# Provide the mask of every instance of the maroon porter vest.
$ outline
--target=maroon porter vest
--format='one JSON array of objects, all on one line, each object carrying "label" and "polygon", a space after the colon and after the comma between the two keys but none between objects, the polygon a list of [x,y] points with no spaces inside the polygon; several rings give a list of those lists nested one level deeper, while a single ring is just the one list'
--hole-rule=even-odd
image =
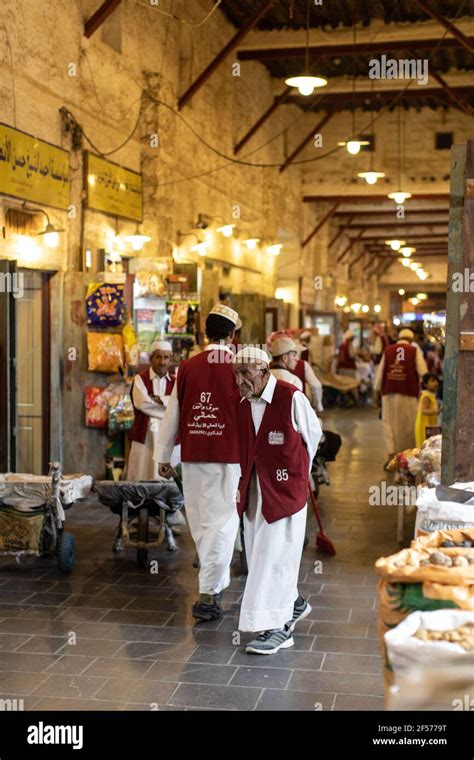
[{"label": "maroon porter vest", "polygon": [[230,464],[239,462],[239,454],[233,397],[236,387],[232,366],[233,354],[221,349],[204,351],[181,364],[177,379],[180,414],[179,439],[181,444],[181,457],[183,462],[221,463]]},{"label": "maroon porter vest", "polygon": [[262,493],[262,511],[266,521],[271,523],[294,514],[301,510],[306,504],[308,489],[309,457],[303,438],[293,427],[291,411],[293,396],[297,389],[288,383],[277,380],[271,405],[267,404],[259,430],[256,436],[252,416],[250,402],[236,394],[237,423],[239,432],[241,475],[238,493],[237,505],[240,517],[246,511],[248,504],[248,489],[253,470],[256,469]]},{"label": "maroon porter vest", "polygon": [[384,365],[382,383],[382,395],[397,393],[418,398],[419,392],[419,377],[416,368],[416,348],[408,343],[397,343],[386,348],[384,354]]},{"label": "maroon porter vest", "polygon": [[[149,424],[150,416],[141,411],[134,406],[135,414],[135,419],[134,424],[129,434],[129,440],[141,443],[145,442]],[[149,368],[140,373],[139,374],[144,384],[147,391],[150,396],[154,395],[153,386],[153,382],[149,374]],[[170,376],[171,380],[167,378],[165,396],[171,395],[175,381],[174,377]],[[133,404],[133,386],[131,396]]]}]

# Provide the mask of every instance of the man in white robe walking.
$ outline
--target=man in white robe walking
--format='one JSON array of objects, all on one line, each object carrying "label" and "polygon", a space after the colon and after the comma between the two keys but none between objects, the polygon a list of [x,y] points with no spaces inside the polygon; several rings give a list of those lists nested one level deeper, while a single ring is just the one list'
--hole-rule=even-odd
[{"label": "man in white robe walking", "polygon": [[321,437],[321,426],[305,395],[294,386],[275,378],[269,370],[269,359],[262,349],[246,347],[237,354],[233,363],[240,396],[236,394],[236,416],[240,447],[241,479],[239,485],[238,504],[239,514],[244,514],[244,532],[249,572],[241,606],[239,630],[261,633],[246,646],[246,653],[268,655],[294,645],[292,633],[296,624],[310,613],[312,607],[298,594],[298,577],[305,534],[309,470]]}]

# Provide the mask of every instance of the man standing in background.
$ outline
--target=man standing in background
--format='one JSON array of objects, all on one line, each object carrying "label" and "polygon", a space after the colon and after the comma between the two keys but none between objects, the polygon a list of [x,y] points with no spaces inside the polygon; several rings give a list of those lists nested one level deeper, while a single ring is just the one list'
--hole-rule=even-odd
[{"label": "man standing in background", "polygon": [[133,427],[130,432],[131,447],[126,474],[126,479],[130,481],[139,481],[156,480],[158,476],[158,465],[154,457],[157,443],[160,424],[164,417],[169,398],[174,386],[175,378],[168,372],[172,357],[172,345],[166,341],[158,341],[153,343],[150,349],[150,368],[138,374],[134,379],[131,394],[133,404],[135,411],[135,419]]}]

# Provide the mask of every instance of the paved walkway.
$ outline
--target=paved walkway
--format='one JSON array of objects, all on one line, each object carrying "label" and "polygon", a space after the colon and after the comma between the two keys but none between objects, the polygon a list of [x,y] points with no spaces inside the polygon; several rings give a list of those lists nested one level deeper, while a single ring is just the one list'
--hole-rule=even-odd
[{"label": "paved walkway", "polygon": [[376,579],[372,564],[379,555],[396,551],[396,514],[393,507],[368,507],[368,487],[381,481],[384,457],[380,423],[373,409],[328,412],[326,427],[342,433],[344,446],[331,469],[332,485],[321,490],[321,506],[326,530],[338,549],[334,559],[315,552],[315,520],[311,517],[308,533],[310,540],[302,561],[300,592],[309,598],[313,611],[297,628],[295,647],[270,657],[246,656],[244,646],[251,636],[237,634],[238,605],[246,579],[236,573],[222,603],[227,613],[223,620],[195,626],[189,612],[196,593],[196,571],[192,566],[194,550],[187,531],[179,540],[181,549],[174,555],[163,549],[153,556],[159,560],[159,575],[137,570],[133,551],[116,558],[111,551],[116,518],[92,501],[73,508],[68,514],[68,527],[76,537],[78,560],[71,577],[60,576],[52,559],[29,560],[19,565],[4,559],[0,565],[0,698],[23,699],[25,709],[56,710],[148,710],[152,709],[315,710],[383,709],[381,661],[376,630]]}]

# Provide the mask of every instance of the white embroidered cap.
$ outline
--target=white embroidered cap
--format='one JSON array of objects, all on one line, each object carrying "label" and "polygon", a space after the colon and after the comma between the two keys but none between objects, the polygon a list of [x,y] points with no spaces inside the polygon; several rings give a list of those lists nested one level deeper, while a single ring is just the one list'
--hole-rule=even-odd
[{"label": "white embroidered cap", "polygon": [[209,315],[214,314],[225,318],[230,321],[235,325],[237,325],[239,318],[238,314],[236,311],[222,303],[217,303],[212,309],[209,313]]},{"label": "white embroidered cap", "polygon": [[257,347],[251,346],[246,346],[237,353],[234,358],[234,364],[244,364],[244,363],[269,366],[270,359],[265,351]]},{"label": "white embroidered cap", "polygon": [[150,358],[154,352],[159,350],[168,352],[172,353],[173,349],[171,343],[167,341],[154,341],[151,345],[149,354]]}]

